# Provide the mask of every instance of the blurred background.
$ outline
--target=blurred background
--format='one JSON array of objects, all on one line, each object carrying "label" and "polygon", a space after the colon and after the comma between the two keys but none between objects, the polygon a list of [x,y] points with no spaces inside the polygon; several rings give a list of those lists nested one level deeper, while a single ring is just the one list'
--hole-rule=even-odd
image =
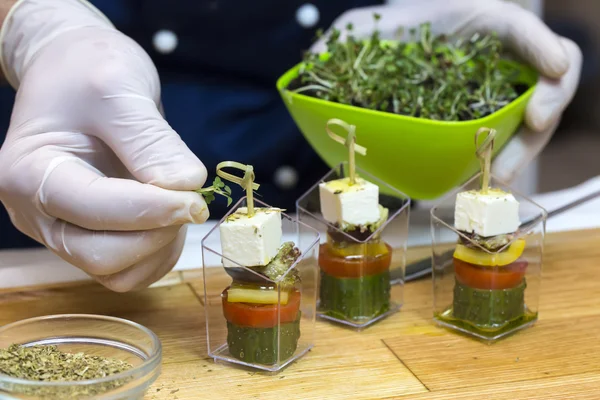
[{"label": "blurred background", "polygon": [[561,0],[544,0],[542,6],[542,14],[545,21],[555,32],[576,42],[581,48],[583,55],[582,75],[579,90],[563,117],[559,128],[540,157],[538,171],[538,192],[551,191],[573,186],[600,174],[600,102],[600,67],[600,25],[597,20],[600,15],[600,1],[590,0],[567,1]]},{"label": "blurred background", "polygon": [[[576,42],[583,51],[583,65],[580,86],[574,99],[564,114],[558,130],[539,158],[532,163],[513,186],[519,191],[527,195],[554,191],[574,186],[600,174],[600,132],[600,90],[600,25],[596,22],[600,13],[600,0],[579,0],[575,1],[555,0],[505,0],[518,3],[542,17],[553,31]],[[0,130],[6,133],[15,96],[14,91],[7,85],[0,85]],[[0,240],[5,241],[14,238],[15,242],[22,241],[18,247],[34,246],[38,245],[13,229],[11,232],[0,232]],[[8,222],[9,218],[4,208],[0,206],[0,222]],[[103,2],[99,0],[96,3],[119,4],[118,2]],[[405,0],[387,0],[392,3]],[[148,41],[147,46],[153,45]],[[22,238],[17,241],[16,236]]]},{"label": "blurred background", "polygon": [[[558,130],[539,158],[525,171],[515,186],[522,193],[528,195],[550,192],[578,185],[593,177],[598,177],[591,185],[573,191],[543,194],[534,198],[544,206],[554,208],[597,187],[600,182],[600,128],[600,72],[600,25],[596,22],[600,13],[600,0],[505,0],[518,3],[537,14],[558,34],[569,38],[578,44],[583,54],[583,66],[580,86],[574,99],[564,114]],[[3,250],[0,259],[0,287],[20,286],[83,279],[88,277],[44,249],[33,250]],[[548,226],[550,230],[578,229],[600,226],[597,201],[559,217],[554,218]],[[203,236],[212,224],[194,225],[189,231],[184,251],[175,269],[198,268],[198,249]],[[411,236],[409,246],[429,243],[429,214],[424,206],[419,212],[411,212]],[[0,131],[7,131],[15,95],[13,89],[0,83]],[[39,246],[13,228],[11,231],[0,231],[0,241],[13,248]],[[163,51],[152,40],[152,35],[144,44],[154,54],[160,57]],[[105,4],[105,11],[116,11],[107,5],[121,5],[120,1],[96,0],[95,3]],[[4,207],[0,206],[0,224],[8,223],[9,218]],[[153,32],[153,26],[144,26],[144,31],[156,35],[163,31]],[[129,2],[140,7],[145,3],[136,0]],[[160,16],[150,15],[158,19],[152,23],[160,25]],[[184,114],[188,110],[178,110]],[[387,0],[391,2],[406,0]]]}]

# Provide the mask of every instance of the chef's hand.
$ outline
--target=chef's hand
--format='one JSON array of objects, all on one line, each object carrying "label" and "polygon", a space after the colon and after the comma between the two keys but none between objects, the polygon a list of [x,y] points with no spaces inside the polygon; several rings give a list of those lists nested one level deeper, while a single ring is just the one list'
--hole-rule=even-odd
[{"label": "chef's hand", "polygon": [[[556,129],[562,113],[573,97],[578,85],[582,61],[582,55],[577,45],[569,39],[557,36],[534,14],[515,4],[499,0],[393,0],[390,5],[352,9],[343,14],[332,25],[342,32],[341,41],[348,23],[353,23],[353,35],[359,38],[367,38],[374,29],[373,14],[378,13],[381,17],[378,26],[384,39],[396,39],[400,27],[411,28],[425,22],[431,22],[433,33],[470,35],[475,32],[488,33],[496,32],[504,44],[540,72],[539,82],[527,106],[524,126],[494,159],[492,173],[503,181],[510,182],[534,159],[547,143]],[[310,49],[316,53],[326,50],[325,42],[328,36],[328,32]]]},{"label": "chef's hand", "polygon": [[160,110],[160,86],[157,72],[149,57],[138,44],[114,29],[105,17],[86,3],[75,0],[26,0],[18,3],[2,26],[0,55],[4,76],[18,90],[7,138],[0,151],[0,198],[17,228],[114,291],[125,291],[145,287],[162,277],[174,266],[182,250],[185,234],[185,222],[203,223],[209,215],[204,198],[191,191],[204,185],[207,173],[205,167],[164,120]]}]

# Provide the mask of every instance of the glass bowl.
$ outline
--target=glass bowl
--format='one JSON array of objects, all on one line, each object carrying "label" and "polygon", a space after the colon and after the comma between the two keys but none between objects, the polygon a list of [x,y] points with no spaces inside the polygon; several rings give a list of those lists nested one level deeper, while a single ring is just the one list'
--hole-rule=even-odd
[{"label": "glass bowl", "polygon": [[162,347],[159,339],[151,330],[137,323],[122,319],[108,316],[79,314],[66,314],[37,317],[12,323],[0,328],[0,347],[5,349],[15,343],[23,346],[46,345],[54,345],[64,352],[73,353],[82,352],[87,354],[118,359],[129,363],[134,367],[121,373],[97,379],[74,381],[38,381],[16,378],[0,373],[0,399],[37,399],[41,398],[64,399],[74,398],[81,399],[91,398],[104,400],[131,399],[142,399],[148,388],[159,377],[162,357]]}]

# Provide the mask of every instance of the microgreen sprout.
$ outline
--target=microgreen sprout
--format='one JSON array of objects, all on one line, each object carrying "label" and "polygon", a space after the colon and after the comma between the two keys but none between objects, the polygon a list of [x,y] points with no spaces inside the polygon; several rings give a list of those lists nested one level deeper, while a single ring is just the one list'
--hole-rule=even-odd
[{"label": "microgreen sprout", "polygon": [[326,39],[328,57],[323,58],[318,54],[307,52],[297,78],[290,83],[288,90],[329,101],[403,115],[443,121],[463,121],[481,118],[498,110],[514,100],[527,89],[527,85],[518,83],[519,69],[501,61],[507,54],[503,53],[502,44],[496,35],[476,33],[469,37],[458,37],[451,40],[447,36],[434,34],[429,23],[421,24],[418,28],[398,29],[398,35],[409,34],[405,41],[391,43],[382,41],[377,26],[381,16],[376,14],[374,18],[375,27],[369,38],[364,41],[353,36],[355,29],[350,23],[346,28],[346,35],[342,36],[340,30],[332,29]]},{"label": "microgreen sprout", "polygon": [[232,201],[231,194],[231,188],[224,183],[218,175],[213,181],[212,186],[196,190],[196,192],[200,194],[205,198],[206,204],[210,204],[211,202],[215,200],[215,193],[219,194],[227,198],[227,206],[230,206]]}]

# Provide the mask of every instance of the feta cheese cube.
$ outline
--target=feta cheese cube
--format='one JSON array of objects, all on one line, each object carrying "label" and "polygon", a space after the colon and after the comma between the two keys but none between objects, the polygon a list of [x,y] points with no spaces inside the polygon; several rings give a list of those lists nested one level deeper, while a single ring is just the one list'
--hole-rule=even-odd
[{"label": "feta cheese cube", "polygon": [[255,213],[252,217],[248,217],[246,207],[240,207],[236,212],[230,215],[219,227],[222,252],[223,256],[230,259],[223,258],[223,266],[228,267],[234,267],[240,265],[247,267],[267,265],[277,254],[282,243],[282,224],[281,209],[255,208]]},{"label": "feta cheese cube", "polygon": [[462,192],[457,195],[455,206],[455,229],[470,233],[474,233],[484,237],[489,237],[504,234],[514,233],[520,227],[519,212],[519,203],[512,194],[504,192],[498,189],[489,189],[487,193],[483,194],[478,191],[472,191]]},{"label": "feta cheese cube", "polygon": [[356,183],[351,186],[349,178],[343,178],[337,180],[321,183],[319,187],[321,210],[324,219],[331,223],[337,223],[341,226],[350,225],[364,225],[374,223],[380,219],[381,215],[379,204],[379,189],[377,185],[360,178],[356,178]]}]

